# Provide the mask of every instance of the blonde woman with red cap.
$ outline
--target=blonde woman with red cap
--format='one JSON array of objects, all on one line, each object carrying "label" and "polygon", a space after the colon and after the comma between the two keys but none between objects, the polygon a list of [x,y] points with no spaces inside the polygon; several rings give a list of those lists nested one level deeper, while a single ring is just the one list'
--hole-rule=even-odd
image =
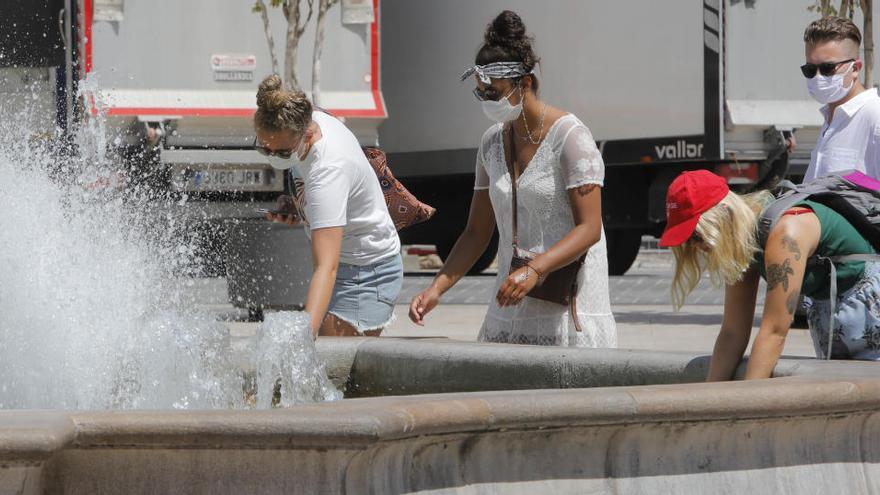
[{"label": "blonde woman with red cap", "polygon": [[[667,226],[659,245],[672,248],[675,259],[675,271],[672,286],[673,303],[678,310],[706,270],[714,284],[725,284],[724,316],[711,358],[708,381],[731,380],[750,340],[760,278],[766,279],[767,288],[760,328],[749,359],[745,379],[769,378],[781,354],[801,293],[806,296],[811,334],[817,356],[824,357],[828,350],[830,310],[828,269],[807,267],[807,259],[815,255],[826,257],[875,253],[870,244],[843,216],[826,206],[809,200],[798,203],[787,211],[769,233],[765,245],[758,245],[757,222],[762,212],[774,199],[767,191],[740,196],[730,191],[724,179],[707,170],[682,173],[670,186],[667,195]],[[880,360],[880,263],[837,263],[837,286],[839,290],[834,317],[835,322],[831,357],[839,359]]]}]

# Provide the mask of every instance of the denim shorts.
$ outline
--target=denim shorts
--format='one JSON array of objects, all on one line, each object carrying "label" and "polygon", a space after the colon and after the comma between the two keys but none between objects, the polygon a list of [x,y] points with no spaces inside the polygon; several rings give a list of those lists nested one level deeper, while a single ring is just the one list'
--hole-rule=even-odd
[{"label": "denim shorts", "polygon": [[[864,274],[854,286],[838,297],[835,308],[832,353],[834,359],[880,360],[880,262],[870,262],[865,265]],[[831,305],[829,300],[811,300],[805,297],[809,326],[817,357],[824,358],[827,354]]]},{"label": "denim shorts", "polygon": [[359,266],[340,263],[328,311],[341,320],[351,325],[360,333],[384,328],[393,321],[395,303],[401,291],[403,280],[403,266],[400,254],[372,265]]}]

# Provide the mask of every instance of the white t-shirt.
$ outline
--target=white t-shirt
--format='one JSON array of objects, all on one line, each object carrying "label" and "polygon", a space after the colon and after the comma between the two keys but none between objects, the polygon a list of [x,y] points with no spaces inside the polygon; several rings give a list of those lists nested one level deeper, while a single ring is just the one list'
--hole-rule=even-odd
[{"label": "white t-shirt", "polygon": [[343,227],[343,235],[340,261],[347,264],[363,266],[386,260],[398,254],[400,250],[400,241],[388,211],[378,179],[366,158],[356,138],[341,121],[320,111],[314,111],[312,117],[321,130],[322,136],[312,147],[311,153],[316,155],[304,165],[297,165],[291,169],[295,187],[295,197],[309,232],[320,228]]},{"label": "white t-shirt", "polygon": [[876,89],[872,88],[864,91],[836,109],[830,126],[828,122],[828,106],[823,106],[820,110],[825,118],[819,137],[811,155],[810,163],[804,178],[804,182],[843,171],[856,169],[880,181],[880,98]]}]

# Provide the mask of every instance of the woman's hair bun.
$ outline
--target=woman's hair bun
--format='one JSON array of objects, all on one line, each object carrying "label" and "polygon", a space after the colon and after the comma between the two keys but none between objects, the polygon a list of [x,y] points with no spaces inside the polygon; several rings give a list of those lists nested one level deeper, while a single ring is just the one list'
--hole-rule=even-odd
[{"label": "woman's hair bun", "polygon": [[263,80],[259,86],[257,94],[257,106],[270,111],[276,111],[282,108],[285,104],[287,100],[287,91],[283,89],[282,79],[277,75],[271,75]]},{"label": "woman's hair bun", "polygon": [[483,65],[494,62],[522,62],[527,70],[531,71],[540,60],[535,53],[532,46],[533,38],[527,34],[526,27],[518,13],[508,10],[504,10],[487,26],[484,38],[484,43],[477,55],[475,62],[479,65]]},{"label": "woman's hair bun", "polygon": [[526,34],[526,28],[520,16],[514,12],[509,10],[504,10],[488,25],[484,39],[486,45],[502,47],[517,47],[521,46],[523,42],[530,42],[529,38]]},{"label": "woman's hair bun", "polygon": [[256,97],[257,103],[257,111],[255,115],[255,122],[258,128],[269,130],[287,129],[299,132],[306,128],[311,120],[312,106],[306,95],[302,91],[285,89],[281,78],[277,75],[272,75],[265,78],[259,85]]}]

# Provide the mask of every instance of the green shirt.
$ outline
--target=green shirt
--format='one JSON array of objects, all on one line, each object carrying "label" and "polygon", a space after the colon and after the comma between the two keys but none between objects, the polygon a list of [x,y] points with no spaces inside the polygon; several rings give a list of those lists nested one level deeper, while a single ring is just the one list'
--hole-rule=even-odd
[{"label": "green shirt", "polygon": [[[821,232],[817,249],[815,254],[826,257],[853,254],[871,254],[875,252],[870,243],[842,216],[832,209],[819,203],[807,200],[799,203],[795,206],[804,206],[811,209],[819,219]],[[827,265],[819,265],[805,272],[801,293],[815,299],[829,299],[829,273]],[[834,263],[837,270],[837,289],[840,294],[852,287],[862,276],[864,269],[864,262],[851,262],[849,263]],[[758,265],[761,276],[766,280],[766,270],[763,250],[756,253],[755,260]]]}]

